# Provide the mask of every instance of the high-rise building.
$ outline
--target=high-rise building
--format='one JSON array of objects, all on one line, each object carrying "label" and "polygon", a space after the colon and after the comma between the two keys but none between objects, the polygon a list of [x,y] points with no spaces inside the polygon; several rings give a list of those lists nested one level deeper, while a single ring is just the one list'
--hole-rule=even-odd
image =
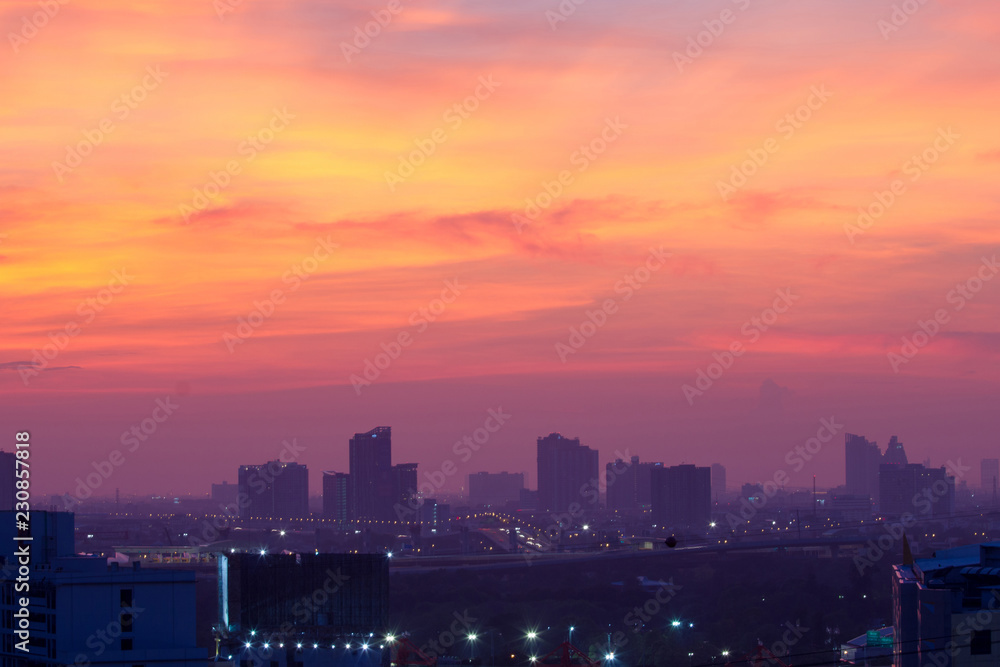
[{"label": "high-rise building", "polygon": [[502,507],[508,503],[519,502],[521,492],[524,488],[524,474],[504,472],[495,473],[485,472],[470,473],[468,478],[469,502],[472,507],[486,506],[491,507]]},{"label": "high-rise building", "polygon": [[901,465],[907,465],[908,461],[906,453],[902,443],[900,443],[895,435],[891,437],[885,452],[882,458],[882,463],[886,464]]},{"label": "high-rise building", "polygon": [[640,462],[638,456],[632,456],[630,461],[625,461],[620,458],[606,464],[606,503],[608,509],[625,512],[639,510],[639,486],[638,482]]},{"label": "high-rise building", "polygon": [[538,509],[545,511],[560,511],[574,510],[580,512],[598,509],[598,483],[599,455],[598,451],[580,444],[579,438],[565,438],[557,432],[537,439]]},{"label": "high-rise building", "polygon": [[654,469],[652,473],[652,509],[654,522],[659,526],[687,526],[707,530],[711,517],[711,469],[707,467],[698,467],[694,465],[679,465]]},{"label": "high-rise building", "polygon": [[16,459],[15,453],[0,451],[0,511],[13,510],[15,503]]},{"label": "high-rise building", "polygon": [[879,466],[882,462],[882,456],[878,445],[862,436],[851,434],[845,435],[846,490],[848,494],[866,496],[876,500],[879,495]]},{"label": "high-rise building", "polygon": [[391,427],[377,427],[366,433],[355,433],[349,444],[350,492],[349,513],[351,519],[393,519],[394,489],[391,461]]},{"label": "high-rise building", "polygon": [[239,495],[245,502],[240,503],[240,517],[264,517],[282,519],[307,517],[309,513],[308,504],[308,471],[306,466],[298,463],[275,460],[261,465],[244,465],[239,467],[238,476]]},{"label": "high-rise building", "polygon": [[331,471],[323,471],[323,512],[325,517],[341,521],[347,521],[350,517],[348,511],[350,487],[350,476],[346,473]]},{"label": "high-rise building", "polygon": [[1000,459],[992,458],[981,460],[981,490],[985,492],[985,501],[991,505],[996,505],[998,500],[997,496],[1000,491]]},{"label": "high-rise building", "polygon": [[711,480],[713,501],[718,501],[726,495],[726,469],[722,464],[716,463],[711,464]]},{"label": "high-rise building", "polygon": [[392,466],[393,492],[391,514],[392,518],[396,518],[399,514],[396,506],[398,505],[404,508],[411,508],[418,500],[418,463],[406,463]]},{"label": "high-rise building", "polygon": [[908,464],[904,465],[882,464],[879,471],[879,512],[891,516],[900,516],[908,513],[915,516],[927,514],[933,517],[946,517],[951,515],[954,507],[955,479],[947,474],[946,468],[928,468],[921,464]]}]

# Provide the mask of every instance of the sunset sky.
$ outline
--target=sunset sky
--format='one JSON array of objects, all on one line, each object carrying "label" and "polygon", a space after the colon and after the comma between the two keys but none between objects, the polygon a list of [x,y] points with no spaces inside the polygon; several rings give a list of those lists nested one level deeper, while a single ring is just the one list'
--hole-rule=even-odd
[{"label": "sunset sky", "polygon": [[[382,424],[393,426],[394,462],[416,461],[431,472],[451,458],[460,470],[441,490],[456,490],[478,470],[524,471],[535,484],[535,437],[557,431],[600,449],[602,463],[625,451],[647,460],[727,465],[731,486],[790,470],[784,456],[832,417],[844,428],[790,483],[836,485],[844,482],[843,432],[903,440],[911,460],[975,462],[969,485],[978,485],[978,458],[998,455],[1000,361],[1000,226],[1000,6],[993,0],[704,0],[306,1],[246,0],[1,2],[0,7],[0,253],[4,319],[0,344],[0,419],[12,450],[14,431],[32,431],[35,492],[63,493],[118,448],[126,460],[97,493],[205,493],[211,482],[236,481],[236,466],[276,458],[284,440],[298,440],[316,493],[324,469],[346,470],[349,436]],[[499,407],[511,416],[470,461],[460,461],[451,448]],[[122,446],[121,434],[153,417],[157,399],[178,405],[133,452]],[[689,390],[717,356],[733,362],[698,395]],[[377,357],[404,337],[397,358]],[[743,352],[730,360],[722,353],[738,342]]]}]

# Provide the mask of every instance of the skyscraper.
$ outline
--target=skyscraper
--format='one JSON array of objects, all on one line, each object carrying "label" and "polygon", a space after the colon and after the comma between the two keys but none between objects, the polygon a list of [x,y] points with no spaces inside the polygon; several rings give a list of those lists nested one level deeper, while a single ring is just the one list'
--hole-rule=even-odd
[{"label": "skyscraper", "polygon": [[393,481],[391,466],[391,428],[387,426],[377,427],[366,433],[356,433],[351,439],[349,445],[350,490],[349,503],[349,516],[353,519],[395,519],[391,508],[394,502]]},{"label": "skyscraper", "polygon": [[261,465],[244,465],[239,467],[238,482],[240,498],[247,500],[240,504],[240,517],[302,518],[308,516],[308,471],[306,466],[298,463],[275,460]]},{"label": "skyscraper", "polygon": [[340,521],[347,521],[350,517],[348,512],[350,483],[350,476],[346,473],[331,471],[323,471],[323,513],[326,518],[334,519]]},{"label": "skyscraper", "polygon": [[538,437],[537,442],[538,509],[545,511],[565,511],[570,510],[585,511],[598,509],[598,451],[580,444],[579,438],[568,439],[557,433],[553,433],[545,437]]},{"label": "skyscraper", "polygon": [[620,458],[606,464],[605,480],[607,485],[606,494],[606,502],[608,509],[620,511],[633,511],[639,508],[639,487],[638,483],[639,471],[639,456],[632,456],[631,460],[627,462]]},{"label": "skyscraper", "polygon": [[907,465],[908,461],[905,450],[902,443],[898,441],[897,436],[892,436],[890,440],[883,456],[882,463],[897,465]]},{"label": "skyscraper", "polygon": [[876,443],[858,435],[846,434],[845,442],[846,486],[848,494],[866,496],[876,500],[879,496],[879,466],[882,462],[882,455]]},{"label": "skyscraper", "polygon": [[652,472],[652,502],[653,520],[660,527],[688,526],[698,529],[707,530],[711,517],[711,469],[707,467],[697,467],[693,465],[680,465],[656,468]]},{"label": "skyscraper", "polygon": [[711,483],[713,500],[717,501],[726,494],[726,470],[724,466],[718,463],[711,464]]},{"label": "skyscraper", "polygon": [[396,506],[398,505],[404,508],[410,508],[417,504],[418,470],[418,463],[395,464],[391,469],[393,484],[390,518],[399,518],[399,513]]}]

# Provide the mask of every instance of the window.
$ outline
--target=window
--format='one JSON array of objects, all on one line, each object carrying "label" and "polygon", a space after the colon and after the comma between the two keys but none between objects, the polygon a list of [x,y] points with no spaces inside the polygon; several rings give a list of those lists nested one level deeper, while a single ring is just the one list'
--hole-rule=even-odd
[{"label": "window", "polygon": [[133,614],[128,612],[122,612],[120,616],[120,621],[122,632],[128,633],[133,631]]},{"label": "window", "polygon": [[991,654],[992,643],[991,630],[981,630],[979,631],[974,631],[971,638],[970,649],[972,655],[987,655]]},{"label": "window", "polygon": [[133,650],[133,638],[122,638],[121,641],[121,651],[129,651]]},{"label": "window", "polygon": [[132,589],[122,589],[120,592],[120,607],[131,607],[133,602],[133,593]]}]

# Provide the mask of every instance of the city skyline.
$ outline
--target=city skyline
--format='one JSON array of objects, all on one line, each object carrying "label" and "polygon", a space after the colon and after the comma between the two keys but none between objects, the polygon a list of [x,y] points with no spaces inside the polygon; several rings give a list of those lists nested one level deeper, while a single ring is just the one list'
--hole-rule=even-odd
[{"label": "city skyline", "polygon": [[[581,4],[571,13],[522,1],[497,5],[408,4],[365,40],[357,36],[384,6],[345,2],[253,3],[135,8],[124,2],[73,1],[38,29],[29,23],[38,5],[18,0],[0,8],[0,20],[12,35],[0,81],[17,94],[2,114],[15,140],[0,162],[0,250],[10,314],[0,353],[0,420],[38,431],[39,489],[57,493],[124,444],[123,492],[156,482],[190,493],[223,476],[226,461],[217,453],[238,446],[256,461],[272,460],[282,440],[298,438],[311,468],[347,469],[337,455],[323,462],[317,451],[371,423],[393,423],[407,460],[446,461],[453,443],[482,426],[487,410],[501,407],[513,416],[477,455],[478,468],[528,467],[537,433],[579,435],[604,452],[638,441],[658,443],[644,458],[725,461],[734,478],[766,478],[783,465],[782,456],[831,416],[852,432],[901,435],[915,460],[931,459],[944,442],[972,460],[995,456],[997,241],[994,167],[1000,158],[991,39],[1000,19],[994,3],[929,0],[901,24],[890,6],[816,0],[805,17],[781,2]],[[194,472],[170,471],[177,458],[199,460]],[[820,484],[832,484],[832,464],[814,466]],[[149,418],[151,433],[121,437]]]}]

